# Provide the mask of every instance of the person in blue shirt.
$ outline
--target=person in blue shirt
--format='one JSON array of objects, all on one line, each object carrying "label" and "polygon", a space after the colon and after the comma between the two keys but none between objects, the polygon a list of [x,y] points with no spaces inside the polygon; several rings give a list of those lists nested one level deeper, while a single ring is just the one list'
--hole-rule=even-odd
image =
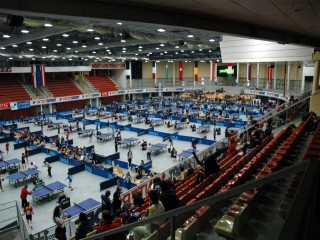
[{"label": "person in blue shirt", "polygon": [[69,183],[68,188],[72,189],[70,190],[73,191],[72,182],[73,180],[72,175],[68,174],[67,178],[64,180],[68,180]]},{"label": "person in blue shirt", "polygon": [[112,206],[110,198],[111,192],[108,190],[106,190],[105,194],[103,194],[101,195],[102,205],[102,211],[107,210],[111,212],[112,212]]}]

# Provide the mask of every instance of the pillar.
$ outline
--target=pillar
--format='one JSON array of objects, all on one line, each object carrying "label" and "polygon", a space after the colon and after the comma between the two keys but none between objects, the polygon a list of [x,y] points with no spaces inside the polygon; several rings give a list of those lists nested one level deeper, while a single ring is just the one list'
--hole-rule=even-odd
[{"label": "pillar", "polygon": [[175,76],[175,63],[173,60],[173,71],[172,69],[173,77],[173,86],[177,85],[176,84],[175,81],[176,81]]},{"label": "pillar", "polygon": [[287,89],[286,90],[288,94],[290,91],[290,74],[291,62],[288,62],[287,69],[287,87],[286,85]]},{"label": "pillar", "polygon": [[276,86],[277,82],[276,83],[277,69],[277,64],[275,61],[275,63],[274,66],[275,64],[274,70],[274,74],[273,79],[274,77],[273,82],[273,89],[276,90]]},{"label": "pillar", "polygon": [[129,73],[130,77],[129,84],[129,88],[132,88],[132,78],[131,65],[131,61],[129,61],[129,71],[130,75]]},{"label": "pillar", "polygon": [[301,66],[302,70],[301,73],[302,71],[301,82],[301,90],[300,88],[301,92],[301,93],[305,93],[305,71],[304,62],[301,62]]},{"label": "pillar", "polygon": [[312,58],[314,62],[315,60],[314,69],[314,73],[312,89],[312,94],[310,101],[310,111],[312,111],[319,115],[320,111],[320,104],[319,77],[320,58],[320,52],[318,51],[314,53],[313,52]]},{"label": "pillar", "polygon": [[257,74],[256,87],[259,88],[259,74],[260,68],[259,70],[260,66],[258,62],[257,65]]},{"label": "pillar", "polygon": [[49,111],[51,115],[53,112],[52,104],[49,104]]}]

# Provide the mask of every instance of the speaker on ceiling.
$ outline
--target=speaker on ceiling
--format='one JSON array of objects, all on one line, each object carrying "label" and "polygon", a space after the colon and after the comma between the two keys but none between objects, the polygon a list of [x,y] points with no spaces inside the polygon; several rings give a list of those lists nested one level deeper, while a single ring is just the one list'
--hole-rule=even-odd
[{"label": "speaker on ceiling", "polygon": [[24,19],[22,16],[10,15],[8,15],[7,18],[7,24],[10,26],[14,27],[18,27],[22,26]]}]

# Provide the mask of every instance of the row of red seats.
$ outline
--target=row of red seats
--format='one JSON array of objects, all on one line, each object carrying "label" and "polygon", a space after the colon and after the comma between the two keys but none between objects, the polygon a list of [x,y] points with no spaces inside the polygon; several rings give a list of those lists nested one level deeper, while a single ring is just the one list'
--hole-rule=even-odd
[{"label": "row of red seats", "polygon": [[107,76],[103,77],[99,76],[87,76],[88,81],[100,92],[117,91],[118,89],[117,85]]},{"label": "row of red seats", "polygon": [[[252,190],[244,192],[234,203],[228,210],[226,215],[221,218],[215,226],[216,232],[225,236],[235,238],[233,237],[237,237],[248,221],[250,217],[252,212],[257,204],[260,200],[259,193],[258,189],[252,189]],[[300,124],[295,130],[281,146],[255,178],[261,178],[277,170],[282,163],[285,160],[284,155],[288,152],[289,148],[293,148],[295,145],[295,139],[299,136],[301,136],[310,119],[309,117],[308,120]],[[271,141],[266,146],[256,157],[249,162],[247,168],[256,168],[261,159],[265,158],[276,145],[281,142],[282,137],[288,129],[283,130]],[[252,173],[249,169],[248,173]]]}]

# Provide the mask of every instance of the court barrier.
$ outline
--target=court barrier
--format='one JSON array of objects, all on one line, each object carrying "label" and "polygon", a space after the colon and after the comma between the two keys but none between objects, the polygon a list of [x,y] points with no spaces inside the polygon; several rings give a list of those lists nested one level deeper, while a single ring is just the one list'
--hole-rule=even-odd
[{"label": "court barrier", "polygon": [[0,205],[0,233],[2,233],[10,230],[14,228],[18,227],[18,221],[17,206],[17,202],[15,201],[11,201],[13,202],[8,202]]},{"label": "court barrier", "polygon": [[109,179],[105,181],[101,182],[100,183],[100,191],[101,191],[114,186],[118,184],[117,183],[118,177],[114,177],[116,178]]}]

